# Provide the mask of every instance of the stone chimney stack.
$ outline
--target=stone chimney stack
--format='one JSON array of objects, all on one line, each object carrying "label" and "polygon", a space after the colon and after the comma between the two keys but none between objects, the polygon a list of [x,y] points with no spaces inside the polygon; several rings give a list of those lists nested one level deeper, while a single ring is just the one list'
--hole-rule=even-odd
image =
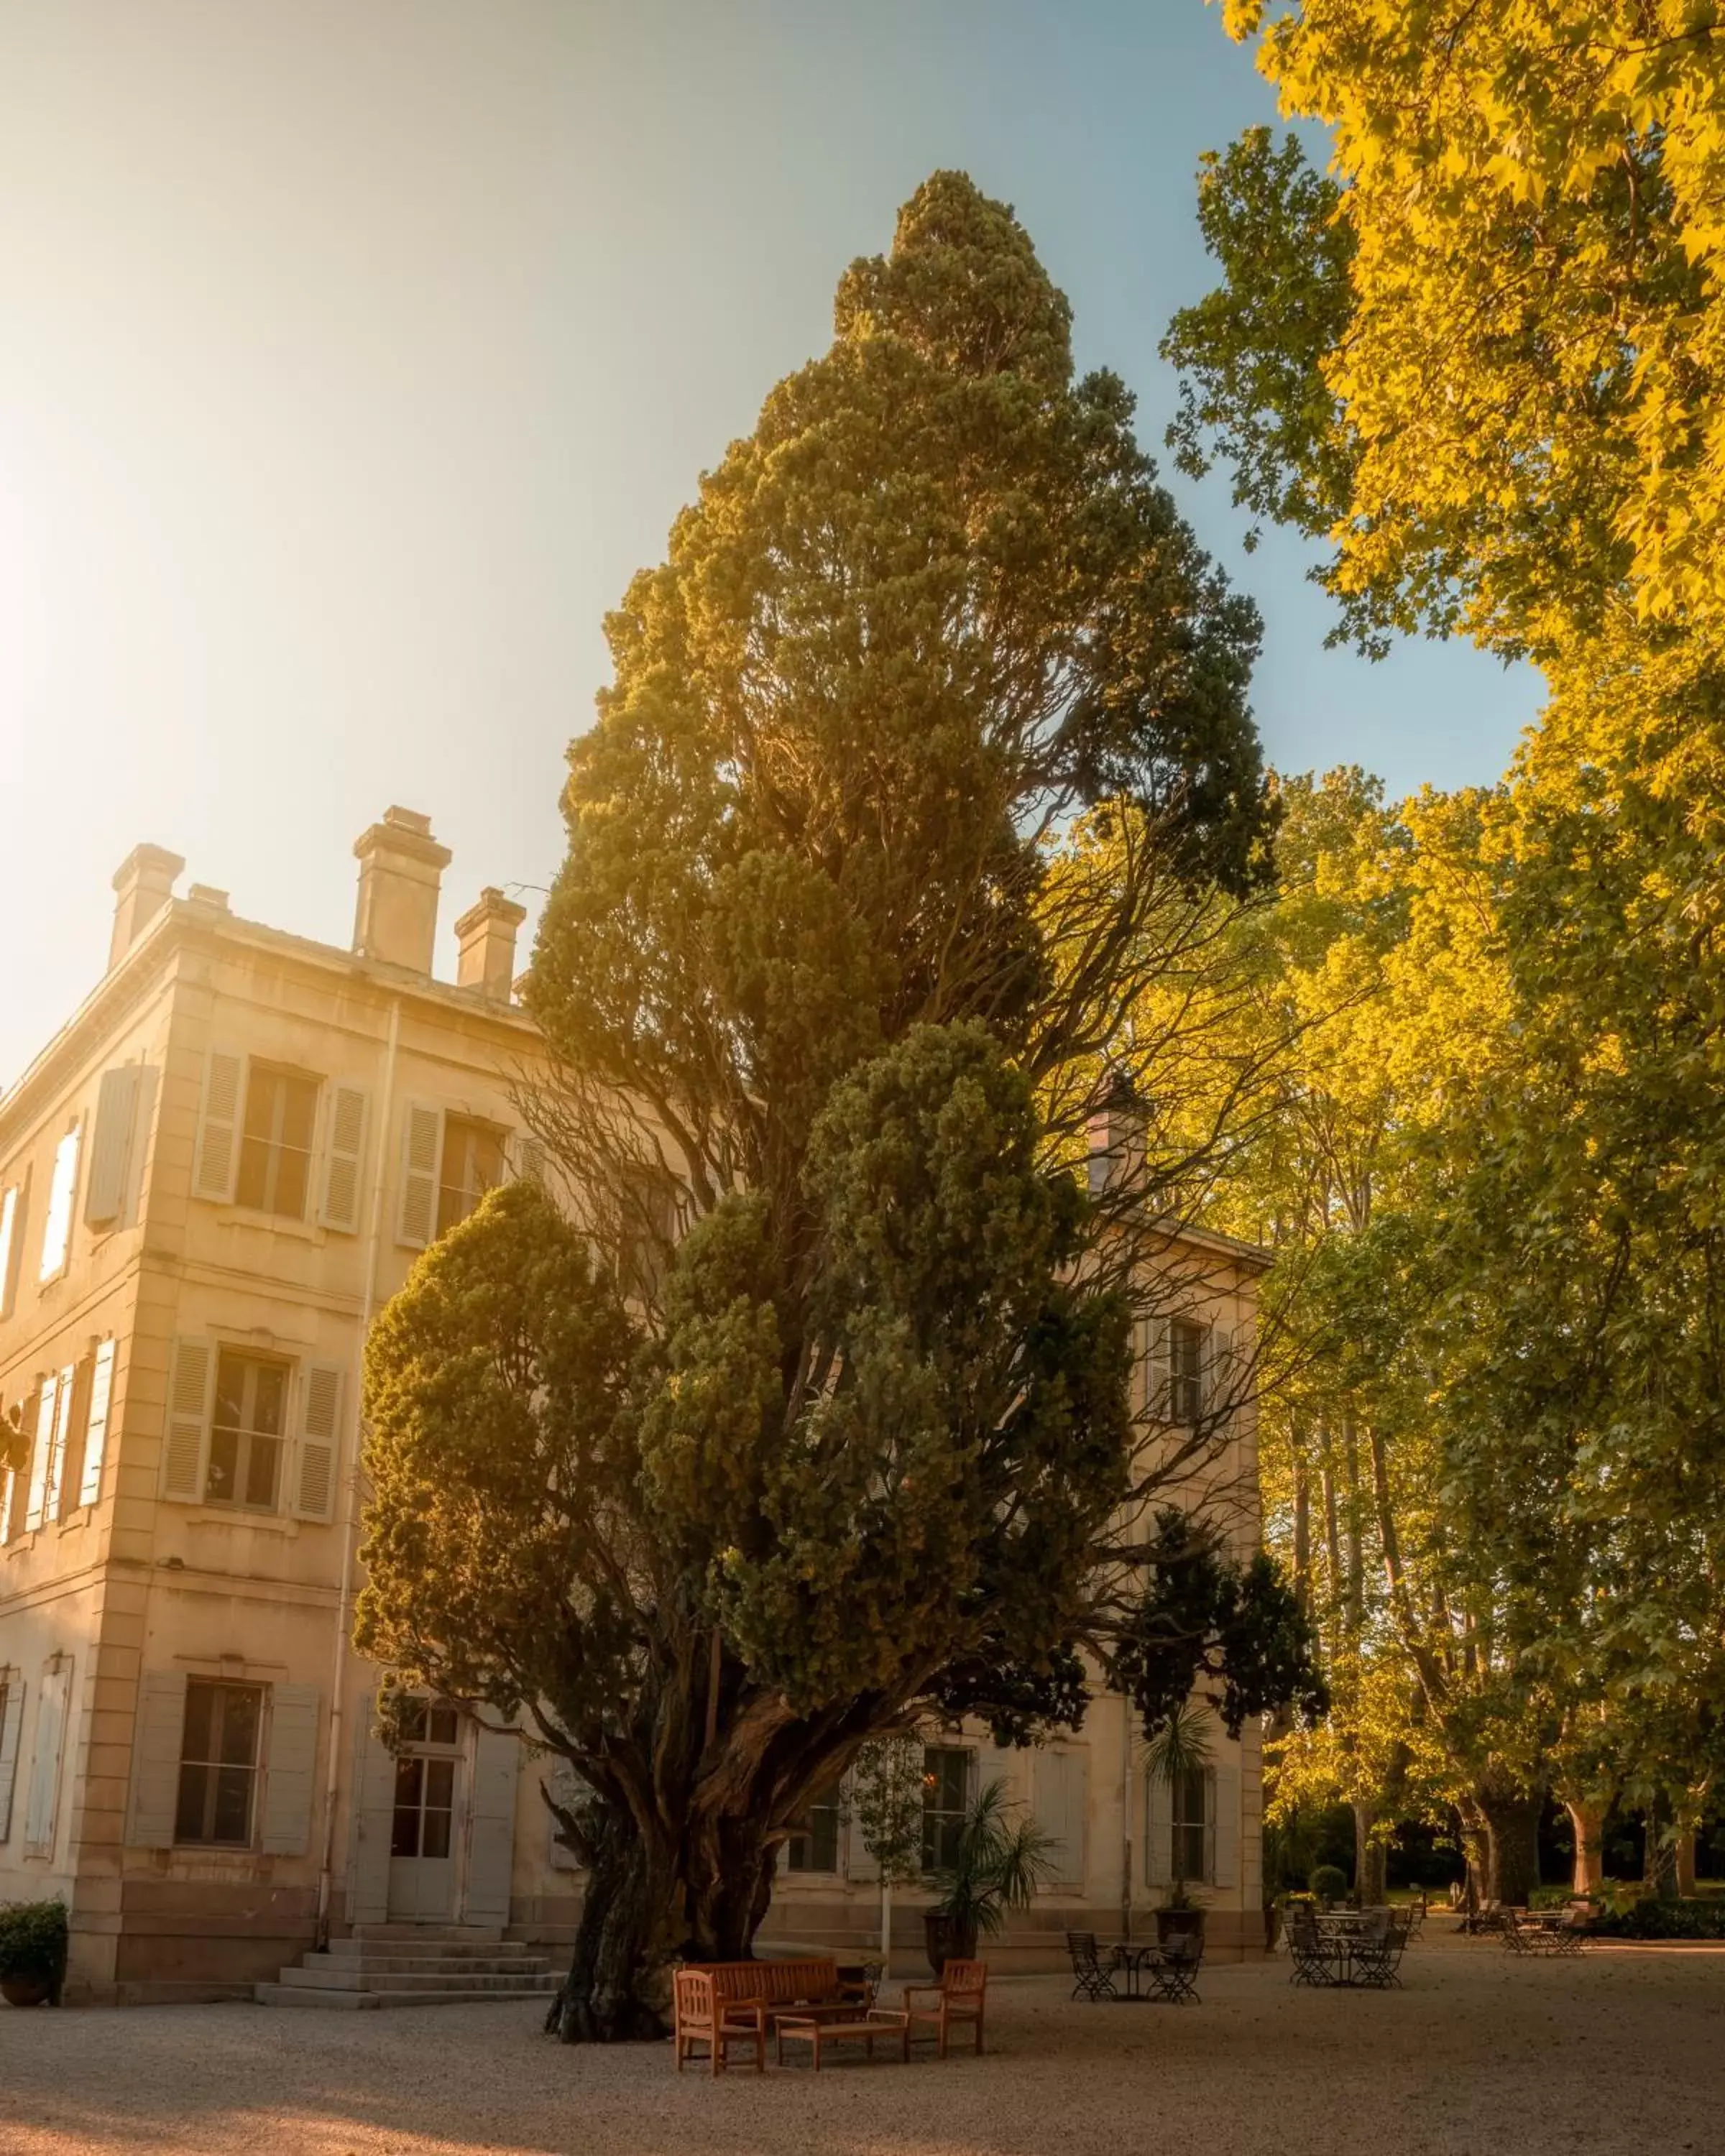
[{"label": "stone chimney stack", "polygon": [[111,883],[117,897],[108,965],[111,971],[158,913],[172,901],[173,883],[187,865],[182,858],[162,848],[145,843],[135,848],[115,874]]},{"label": "stone chimney stack", "polygon": [[500,889],[488,886],[482,889],[476,903],[454,924],[459,948],[457,981],[460,987],[476,990],[490,1000],[506,1004],[511,1000],[516,938],[526,916],[526,908],[506,897]]},{"label": "stone chimney stack", "polygon": [[1088,1189],[1093,1198],[1139,1181],[1145,1166],[1147,1111],[1130,1081],[1120,1071],[1110,1080],[1101,1101],[1088,1118]]},{"label": "stone chimney stack", "polygon": [[441,875],[453,856],[432,835],[429,817],[393,805],[355,842],[354,854],[361,864],[353,943],[355,955],[383,962],[429,978],[432,969]]}]

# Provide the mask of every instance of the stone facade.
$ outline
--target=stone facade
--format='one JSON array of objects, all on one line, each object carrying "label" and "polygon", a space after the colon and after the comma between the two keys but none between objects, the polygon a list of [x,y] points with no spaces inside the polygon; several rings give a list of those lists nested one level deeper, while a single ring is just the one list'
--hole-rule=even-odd
[{"label": "stone facade", "polygon": [[[0,1408],[21,1414],[28,1460],[0,1483],[0,1899],[64,1896],[72,1913],[69,1999],[130,2001],[243,1994],[318,1940],[369,1922],[506,1926],[516,1937],[562,1943],[578,1913],[579,1878],[550,1836],[536,1760],[460,1715],[430,1711],[410,1759],[398,1765],[371,1732],[375,1673],[347,1645],[356,1572],[360,1360],[366,1329],[422,1249],[522,1157],[514,1083],[535,1062],[536,1035],[511,993],[520,908],[490,888],[459,922],[456,983],[431,977],[439,880],[449,858],[423,818],[394,808],[362,836],[354,947],[343,952],[238,918],[218,891],[172,894],[183,864],[159,848],[139,848],[117,875],[115,941],[106,977],[0,1104]],[[1147,1787],[1117,1699],[1102,1697],[1073,1743],[996,1758],[974,1733],[951,1732],[930,1763],[948,1794],[998,1772],[1061,1834],[1064,1873],[996,1953],[1003,1962],[1045,1960],[1069,1923],[1117,1933],[1125,1901],[1147,1912],[1168,1873],[1169,1794]],[[1181,1823],[1207,1874],[1212,1946],[1247,1948],[1259,1939],[1259,1753],[1253,1733],[1219,1745],[1200,1818]],[[863,1948],[877,1934],[879,1889],[843,1809],[817,1815],[788,1852],[767,1938]],[[1205,1267],[1199,1316],[1240,1342],[1249,1337],[1256,1254],[1187,1240]],[[1249,1418],[1242,1412],[1228,1466],[1241,1547],[1256,1534]],[[918,1896],[899,1895],[899,1927],[913,1941]]]}]

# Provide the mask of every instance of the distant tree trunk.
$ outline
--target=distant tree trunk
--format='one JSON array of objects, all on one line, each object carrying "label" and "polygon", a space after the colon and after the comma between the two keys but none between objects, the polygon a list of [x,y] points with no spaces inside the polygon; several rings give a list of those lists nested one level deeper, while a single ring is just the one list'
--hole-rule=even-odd
[{"label": "distant tree trunk", "polygon": [[1596,1892],[1604,1883],[1603,1837],[1608,1807],[1598,1803],[1564,1801],[1574,1829],[1574,1851],[1572,1891],[1578,1894]]},{"label": "distant tree trunk", "polygon": [[1675,1851],[1676,1892],[1681,1897],[1692,1897],[1697,1892],[1697,1831],[1692,1826],[1679,1833]]},{"label": "distant tree trunk", "polygon": [[598,1830],[588,1868],[582,1912],[570,1969],[548,2011],[545,2029],[566,2043],[608,2043],[661,2038],[668,2028],[665,1971],[675,1947],[676,1871],[667,1850],[655,1848],[620,1813],[606,1820]]},{"label": "distant tree trunk", "polygon": [[1476,1799],[1486,1822],[1487,1835],[1486,1897],[1507,1905],[1525,1906],[1531,1890],[1539,1883],[1538,1831],[1543,1805],[1543,1793],[1515,1789],[1494,1784],[1475,1790]]}]

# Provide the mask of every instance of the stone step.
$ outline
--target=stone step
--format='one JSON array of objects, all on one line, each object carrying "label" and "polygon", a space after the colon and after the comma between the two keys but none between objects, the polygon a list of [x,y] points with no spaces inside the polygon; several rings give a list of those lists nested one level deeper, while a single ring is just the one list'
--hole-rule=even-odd
[{"label": "stone step", "polygon": [[385,2008],[484,2003],[542,1998],[556,1987],[549,1980],[533,1989],[484,1991],[454,1989],[437,1991],[365,1990],[300,1987],[260,1982],[254,1988],[255,2001],[264,2005],[312,2008],[338,2010],[375,2010]]},{"label": "stone step", "polygon": [[542,1969],[550,1969],[550,1955],[503,1947],[492,1953],[470,1953],[457,1962],[445,1962],[434,1953],[305,1953],[301,1964],[308,1969],[340,1969],[352,1976],[357,1969],[370,1976],[389,1969],[411,1969],[422,1976],[432,1972],[458,1978],[468,1970],[494,1974],[503,1969],[526,1969],[536,1975]]},{"label": "stone step", "polygon": [[410,1962],[417,1965],[458,1970],[486,1966],[499,1960],[515,1961],[525,1956],[542,1960],[547,1958],[536,1949],[517,1942],[499,1942],[485,1946],[456,1949],[403,1941],[397,1942],[332,1943],[327,1952],[314,1958],[343,1966],[370,1966],[386,1962]]},{"label": "stone step", "polygon": [[336,1989],[463,1989],[485,1990],[518,1986],[540,1987],[550,1975],[548,1967],[542,1962],[503,1965],[495,1969],[454,1972],[440,1969],[388,1968],[367,1969],[356,1967],[305,1965],[282,1969],[280,1979],[282,1984],[305,1988]]},{"label": "stone step", "polygon": [[[436,1925],[398,1922],[383,1922],[354,1925],[351,1939],[359,1942],[406,1940],[418,1943],[459,1945],[495,1944],[501,1941],[503,1934],[501,1926]],[[350,1942],[342,1939],[331,1944],[346,1944]]]}]

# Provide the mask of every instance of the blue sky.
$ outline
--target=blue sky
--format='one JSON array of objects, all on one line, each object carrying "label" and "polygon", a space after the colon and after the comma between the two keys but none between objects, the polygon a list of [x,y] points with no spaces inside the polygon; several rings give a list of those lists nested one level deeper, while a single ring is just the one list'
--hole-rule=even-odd
[{"label": "blue sky", "polygon": [[[1268,90],[1199,0],[367,0],[69,1],[0,13],[0,240],[11,302],[0,369],[0,768],[11,802],[0,901],[30,928],[0,1004],[0,1084],[13,1078],[97,978],[105,954],[111,870],[139,839],[170,845],[247,916],[343,943],[352,930],[353,838],[392,800],[425,811],[451,847],[439,970],[453,969],[452,922],[482,882],[543,885],[559,859],[561,753],[604,675],[601,617],[773,382],[828,341],[833,285],[850,258],[887,244],[896,206],[932,167],[957,165],[1014,204],[1073,304],[1081,362],[1113,366],[1141,395],[1141,436],[1158,448],[1174,393],[1156,348],[1169,314],[1212,281],[1192,213],[1198,153],[1274,115]],[[1261,605],[1267,631],[1255,700],[1269,756],[1287,769],[1361,762],[1397,792],[1496,778],[1538,704],[1538,680],[1462,649],[1413,644],[1377,668],[1322,646],[1331,617],[1301,547],[1276,536],[1248,558],[1223,476],[1174,488],[1204,542]]]}]

